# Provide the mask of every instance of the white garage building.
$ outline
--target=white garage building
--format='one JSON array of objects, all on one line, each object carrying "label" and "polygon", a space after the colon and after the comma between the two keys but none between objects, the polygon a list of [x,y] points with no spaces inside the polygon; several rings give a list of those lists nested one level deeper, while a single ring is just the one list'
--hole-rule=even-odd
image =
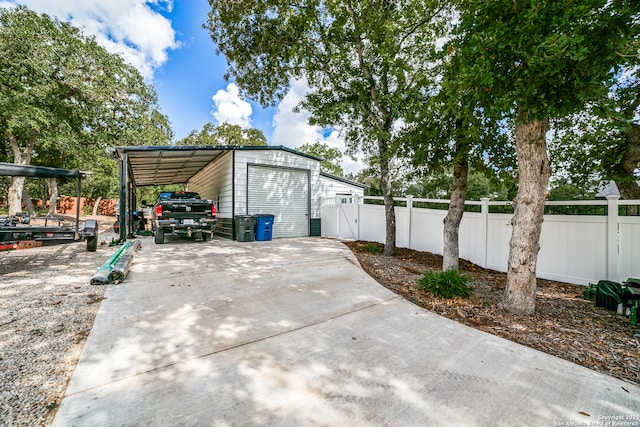
[{"label": "white garage building", "polygon": [[[242,215],[271,214],[275,216],[272,232],[274,238],[310,236],[319,236],[321,231],[321,208],[322,198],[333,197],[337,194],[363,194],[365,185],[320,172],[321,159],[283,146],[155,146],[116,147],[117,158],[121,161],[120,179],[121,183],[120,200],[127,200],[126,206],[137,206],[134,188],[141,186],[175,184],[186,184],[189,191],[196,191],[204,198],[214,200],[218,210],[218,225],[216,234],[231,239],[235,237],[234,218]],[[133,212],[120,203],[120,218],[126,218],[126,212]],[[127,229],[121,220],[121,239]]]}]

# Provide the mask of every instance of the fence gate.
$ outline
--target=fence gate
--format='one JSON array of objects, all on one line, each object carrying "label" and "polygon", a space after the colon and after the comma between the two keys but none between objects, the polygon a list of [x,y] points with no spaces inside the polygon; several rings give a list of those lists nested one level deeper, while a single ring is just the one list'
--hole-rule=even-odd
[{"label": "fence gate", "polygon": [[336,194],[337,230],[337,238],[351,240],[359,240],[359,206],[360,201],[357,194]]}]

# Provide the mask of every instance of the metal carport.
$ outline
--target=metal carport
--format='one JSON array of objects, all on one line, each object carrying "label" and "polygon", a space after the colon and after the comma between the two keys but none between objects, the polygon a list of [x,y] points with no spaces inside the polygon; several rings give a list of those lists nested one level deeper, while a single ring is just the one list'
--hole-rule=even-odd
[{"label": "metal carport", "polygon": [[[224,153],[239,148],[231,146],[121,146],[115,148],[116,157],[120,164],[120,199],[119,210],[120,240],[125,242],[127,235],[133,232],[132,216],[136,206],[135,189],[144,186],[178,184],[184,184],[208,164]],[[127,222],[127,214],[130,218]]]},{"label": "metal carport", "polygon": [[120,240],[125,241],[127,236],[133,232],[132,217],[136,206],[135,189],[142,186],[177,184],[185,184],[199,172],[209,164],[225,153],[237,151],[251,151],[278,150],[293,153],[319,161],[322,159],[282,146],[252,146],[123,146],[115,147],[115,157],[120,163],[120,201],[119,210]]}]

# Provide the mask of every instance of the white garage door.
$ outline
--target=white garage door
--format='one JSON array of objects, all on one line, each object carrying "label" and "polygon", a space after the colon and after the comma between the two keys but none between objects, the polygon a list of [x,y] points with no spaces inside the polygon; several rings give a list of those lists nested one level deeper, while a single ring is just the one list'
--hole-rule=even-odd
[{"label": "white garage door", "polygon": [[309,178],[308,171],[249,165],[248,170],[248,214],[271,214],[275,216],[272,232],[272,238],[309,236]]}]

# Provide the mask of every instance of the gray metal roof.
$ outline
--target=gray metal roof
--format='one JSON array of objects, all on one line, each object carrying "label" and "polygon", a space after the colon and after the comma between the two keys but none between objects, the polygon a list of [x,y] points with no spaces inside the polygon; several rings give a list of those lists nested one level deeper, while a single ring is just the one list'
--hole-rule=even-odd
[{"label": "gray metal roof", "polygon": [[0,162],[0,176],[19,176],[28,177],[51,178],[71,177],[78,178],[83,178],[87,175],[83,172],[58,168],[40,166],[24,165],[20,165],[9,163]]},{"label": "gray metal roof", "polygon": [[121,160],[126,153],[130,167],[131,175],[136,186],[142,186],[176,184],[186,183],[195,175],[207,165],[226,152],[245,150],[278,150],[285,151],[320,161],[322,159],[282,146],[122,146],[116,148],[116,153]]},{"label": "gray metal roof", "polygon": [[320,172],[320,176],[321,176],[341,182],[354,186],[361,188],[368,188],[369,186],[356,181],[334,175],[324,172]]}]

